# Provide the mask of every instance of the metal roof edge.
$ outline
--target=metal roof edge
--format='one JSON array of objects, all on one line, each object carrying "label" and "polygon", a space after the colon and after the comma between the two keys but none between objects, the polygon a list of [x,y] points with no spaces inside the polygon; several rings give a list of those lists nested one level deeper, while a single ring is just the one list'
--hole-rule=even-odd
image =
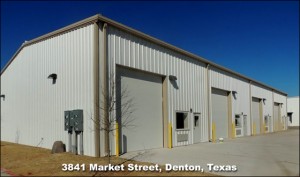
[{"label": "metal roof edge", "polygon": [[7,67],[11,64],[14,59],[22,49],[24,47],[24,43],[23,43],[14,54],[11,58],[6,64],[1,71],[0,77],[2,74],[3,74]]},{"label": "metal roof edge", "polygon": [[176,52],[178,52],[182,54],[210,65],[222,70],[230,73],[247,80],[267,88],[271,90],[287,96],[288,94],[269,86],[253,79],[236,72],[217,64],[197,55],[191,53],[185,50],[179,48],[175,46],[158,39],[139,31],[127,26],[115,21],[101,15],[100,14],[99,19],[99,20],[107,23],[115,27],[116,27],[143,38],[151,42],[153,42],[157,44],[172,50]]},{"label": "metal roof edge", "polygon": [[121,29],[150,41],[179,53],[200,61],[230,73],[247,80],[250,82],[251,81],[259,85],[263,86],[286,96],[288,95],[288,94],[267,85],[238,73],[227,68],[217,64],[197,55],[191,53],[185,50],[179,48],[175,46],[158,39],[146,34],[127,26],[108,18],[98,14],[95,15],[90,17],[74,23],[65,27],[62,28],[54,31],[33,39],[27,42],[23,43],[4,67],[1,71],[1,76],[7,68],[22,49],[27,46],[32,44],[49,38],[63,33],[68,31],[76,29],[80,27],[89,23],[93,23],[99,21],[101,21],[113,26]]},{"label": "metal roof edge", "polygon": [[3,68],[1,71],[1,76],[7,68],[12,62],[14,59],[19,53],[23,48],[30,45],[41,41],[55,36],[78,28],[82,26],[86,25],[90,23],[97,22],[99,18],[99,16],[101,15],[97,14],[96,15],[89,17],[80,21],[76,22],[64,27],[46,34],[33,39],[29,41],[24,42],[18,49],[15,53]]}]

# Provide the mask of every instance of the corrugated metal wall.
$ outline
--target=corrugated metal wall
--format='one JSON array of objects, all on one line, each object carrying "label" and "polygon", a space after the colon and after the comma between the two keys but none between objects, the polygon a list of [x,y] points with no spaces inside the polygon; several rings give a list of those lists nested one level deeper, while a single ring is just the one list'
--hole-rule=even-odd
[{"label": "corrugated metal wall", "polygon": [[[263,118],[267,115],[271,116],[271,120],[273,123],[273,105],[272,90],[269,90],[260,86],[256,84],[251,84],[251,93],[252,97],[258,98],[261,99],[266,99],[264,103],[262,104],[263,108]],[[271,132],[273,131],[273,127],[272,126],[270,130]]]},{"label": "corrugated metal wall", "polygon": [[280,114],[284,128],[285,129],[287,129],[287,124],[288,120],[287,115],[287,100],[286,96],[284,96],[275,92],[274,93],[274,102],[275,102],[283,104],[280,106],[280,110],[281,116]]},{"label": "corrugated metal wall", "polygon": [[291,97],[287,99],[287,112],[293,113],[292,114],[292,121],[287,122],[290,123],[287,125],[292,127],[295,126],[299,126],[299,96],[297,97]]},{"label": "corrugated metal wall", "polygon": [[[84,150],[86,155],[94,155],[94,126],[91,118],[93,114],[93,55],[94,51],[93,40],[94,25],[89,25],[34,44],[24,48],[1,76],[1,94],[5,94],[5,100],[1,102],[1,140],[9,141],[36,146],[51,148],[54,141],[59,139],[67,144],[67,134],[64,130],[64,110],[84,109]],[[177,82],[171,83],[168,79],[168,106],[169,120],[173,126],[173,146],[185,145],[193,143],[193,133],[189,131],[175,131],[175,119],[176,111],[189,112],[189,128],[192,130],[193,122],[193,113],[190,113],[190,109],[195,113],[201,113],[201,142],[208,141],[208,92],[212,87],[224,90],[237,92],[237,99],[232,98],[232,120],[234,120],[234,115],[243,113],[250,122],[250,96],[249,81],[211,66],[209,68],[209,87],[207,83],[207,70],[205,64],[197,60],[187,57],[116,28],[109,26],[107,40],[109,73],[115,73],[116,65],[124,66],[165,76],[173,75],[177,77]],[[252,97],[265,98],[266,102],[263,106],[263,115],[273,116],[272,100],[279,103],[283,103],[281,110],[282,116],[286,115],[286,97],[254,84],[250,84]],[[176,134],[189,134],[189,142],[177,143]],[[47,76],[52,73],[58,74],[57,84],[53,85]],[[100,44],[99,49],[103,48],[102,44],[103,38],[99,35]],[[250,136],[250,125],[247,131]],[[104,55],[100,51],[100,58]],[[114,155],[114,147],[111,151]]]},{"label": "corrugated metal wall", "polygon": [[[1,140],[42,147],[51,149],[55,140],[62,140],[68,147],[67,140],[67,132],[64,131],[64,110],[80,109],[84,109],[84,150],[86,155],[94,155],[94,140],[93,125],[90,118],[93,113],[93,85],[92,78],[93,69],[92,65],[93,57],[93,25],[90,25],[37,43],[23,48],[15,59],[1,76],[1,94],[5,94],[5,100],[1,102]],[[52,80],[46,78],[52,73],[56,73],[58,77],[56,84],[52,85]]]},{"label": "corrugated metal wall", "polygon": [[[108,56],[110,73],[115,71],[115,66],[116,64],[154,73],[159,74],[164,76],[173,75],[177,77],[176,83],[178,87],[178,89],[168,81],[168,93],[169,119],[173,124],[173,130],[175,125],[174,120],[176,111],[188,111],[192,108],[193,112],[201,113],[206,121],[203,125],[202,130],[202,141],[208,141],[207,102],[206,73],[206,69],[204,64],[200,62],[179,54],[167,49],[152,43],[130,34],[110,26],[108,27]],[[173,139],[174,146],[176,146],[176,139]],[[175,131],[173,131],[173,137],[177,137],[174,134]],[[190,129],[192,126],[190,123]]]},{"label": "corrugated metal wall", "polygon": [[[211,87],[212,87],[228,91],[236,91],[237,95],[236,99],[232,98],[232,120],[234,123],[235,115],[236,114],[240,114],[247,115],[247,121],[250,122],[250,111],[249,90],[249,82],[243,79],[226,72],[211,66],[210,71],[210,83]],[[250,135],[250,126],[249,122],[247,128],[248,135]]]},{"label": "corrugated metal wall", "polygon": [[274,93],[274,102],[281,103],[283,103],[281,111],[281,115],[284,116],[284,115],[287,116],[287,114],[286,111],[287,113],[286,107],[287,103],[285,102],[287,101],[286,98],[287,100],[286,96],[281,95],[275,92]]}]

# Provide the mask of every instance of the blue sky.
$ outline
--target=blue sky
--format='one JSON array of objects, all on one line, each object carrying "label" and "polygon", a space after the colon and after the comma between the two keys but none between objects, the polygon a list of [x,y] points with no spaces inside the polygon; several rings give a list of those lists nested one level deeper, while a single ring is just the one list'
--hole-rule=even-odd
[{"label": "blue sky", "polygon": [[105,16],[183,49],[212,61],[249,77],[285,92],[290,96],[299,96],[299,1],[248,1],[244,2],[234,1],[215,1],[211,2],[197,1],[168,1],[164,2],[156,1],[141,2],[137,1],[104,1],[100,2],[92,1],[88,2],[80,1],[46,1],[42,2],[1,1],[1,70],[23,42],[37,37],[88,17],[100,13]]}]

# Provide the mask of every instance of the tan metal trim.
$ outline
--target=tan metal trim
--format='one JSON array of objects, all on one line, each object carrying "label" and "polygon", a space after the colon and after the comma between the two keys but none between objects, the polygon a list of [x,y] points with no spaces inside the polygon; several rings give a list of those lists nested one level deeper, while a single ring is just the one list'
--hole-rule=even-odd
[{"label": "tan metal trim", "polygon": [[274,108],[275,104],[274,99],[274,92],[272,89],[272,110],[273,116],[272,114],[273,124],[273,132],[277,131],[276,130],[275,125],[276,127],[275,118],[275,113]]},{"label": "tan metal trim", "polygon": [[20,52],[23,48],[25,44],[26,43],[23,43],[14,54],[12,57],[3,68],[1,71],[1,76],[7,68],[12,62],[14,59]]},{"label": "tan metal trim", "polygon": [[99,27],[97,23],[94,23],[94,40],[93,38],[94,46],[94,50],[93,73],[94,91],[93,95],[94,99],[94,126],[95,132],[94,136],[95,146],[95,155],[96,157],[100,157],[100,128],[99,111],[100,106],[99,97]]},{"label": "tan metal trim", "polygon": [[210,80],[210,73],[209,66],[211,65],[207,64],[206,68],[207,72],[206,75],[207,73],[207,105],[208,111],[207,109],[208,113],[208,140],[212,139],[211,128],[212,124],[211,123],[211,103],[210,105],[211,101],[210,99],[211,97]]},{"label": "tan metal trim", "polygon": [[[105,120],[103,121],[105,125],[104,125],[106,130],[110,129],[109,128],[109,123],[108,125],[109,120],[108,113],[109,115],[107,108],[108,110],[108,105],[107,101],[109,96],[108,93],[109,93],[108,89],[108,77],[110,77],[108,71],[107,51],[107,27],[108,27],[107,23],[104,23],[103,26],[103,37],[104,35],[103,42],[103,49],[104,47],[103,54],[103,62],[102,60],[103,65],[101,69],[102,70],[103,80],[102,87],[103,85],[103,92],[104,116]],[[106,131],[104,133],[104,150],[105,156],[109,155],[110,151],[109,142],[110,144],[109,137],[109,133],[110,132]]]},{"label": "tan metal trim", "polygon": [[279,114],[278,118],[279,116],[278,127],[278,131],[281,131],[282,129],[282,119],[281,115],[282,109],[282,103],[279,103]]},{"label": "tan metal trim", "polygon": [[287,96],[286,99],[286,107],[285,116],[286,114],[285,122],[286,122],[285,126],[285,130],[289,129],[288,128],[288,124],[289,120],[288,122],[287,111],[288,111],[287,106]]},{"label": "tan metal trim", "polygon": [[80,28],[89,24],[92,24],[98,22],[98,19],[99,15],[94,15],[94,16],[87,18],[78,22],[72,24],[60,29],[54,31],[29,41],[25,43],[26,46],[40,41],[43,40],[53,37],[57,35],[60,35],[67,32]]},{"label": "tan metal trim", "polygon": [[227,100],[228,102],[228,137],[230,138],[234,138],[232,132],[233,131],[232,128],[232,92],[228,92]]},{"label": "tan metal trim", "polygon": [[262,99],[259,99],[259,109],[260,123],[260,134],[264,134],[265,130],[263,119],[263,103]]},{"label": "tan metal trim", "polygon": [[168,127],[169,123],[168,116],[168,77],[164,77],[163,80],[163,96],[162,94],[163,100],[163,106],[162,104],[163,108],[163,146],[164,148],[168,148],[168,139],[171,137],[168,137]]},{"label": "tan metal trim", "polygon": [[[99,22],[99,67],[100,70],[99,75],[100,80],[99,93],[101,109],[100,112],[100,120],[101,128],[103,128],[104,118],[105,113],[103,107],[104,109],[104,104],[105,100],[108,100],[105,97],[105,88],[107,88],[107,80],[106,75],[107,70],[106,61],[106,47],[105,45],[106,43],[104,39],[106,39],[105,33],[104,32],[106,29],[103,23]],[[105,134],[103,130],[104,129],[101,129],[100,134],[100,155],[101,157],[106,155],[105,152]]]},{"label": "tan metal trim", "polygon": [[251,89],[252,81],[249,81],[249,95],[250,107],[249,116],[250,124],[249,122],[250,126],[250,136],[252,136],[254,132],[253,131],[253,127],[252,126],[253,122],[252,115],[252,90]]},{"label": "tan metal trim", "polygon": [[129,27],[117,22],[105,17],[98,14],[86,19],[85,19],[73,24],[63,28],[55,31],[34,39],[26,43],[20,47],[18,51],[3,69],[0,74],[2,74],[15,57],[17,53],[19,53],[22,48],[31,44],[54,36],[77,28],[87,24],[89,23],[93,23],[98,20],[118,28],[135,35],[144,39],[162,46],[175,51],[179,53],[192,58],[211,65],[224,71],[226,71],[230,73],[250,81],[252,81],[258,84],[267,88],[272,89],[277,92],[286,96],[287,96],[287,94],[281,91],[275,89],[262,83],[250,78],[226,68],[208,60],[196,55],[186,51],[167,43],[141,32]]}]

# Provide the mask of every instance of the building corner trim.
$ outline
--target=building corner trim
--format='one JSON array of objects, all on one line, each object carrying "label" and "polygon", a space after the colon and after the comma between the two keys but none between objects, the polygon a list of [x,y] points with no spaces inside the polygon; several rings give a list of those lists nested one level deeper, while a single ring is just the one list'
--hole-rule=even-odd
[{"label": "building corner trim", "polygon": [[100,105],[99,98],[99,29],[98,22],[96,22],[93,24],[94,28],[94,40],[93,38],[94,45],[93,54],[94,58],[93,65],[93,71],[94,93],[93,92],[94,100],[94,128],[95,132],[94,136],[95,146],[95,155],[96,157],[100,157],[100,129],[99,110]]}]

